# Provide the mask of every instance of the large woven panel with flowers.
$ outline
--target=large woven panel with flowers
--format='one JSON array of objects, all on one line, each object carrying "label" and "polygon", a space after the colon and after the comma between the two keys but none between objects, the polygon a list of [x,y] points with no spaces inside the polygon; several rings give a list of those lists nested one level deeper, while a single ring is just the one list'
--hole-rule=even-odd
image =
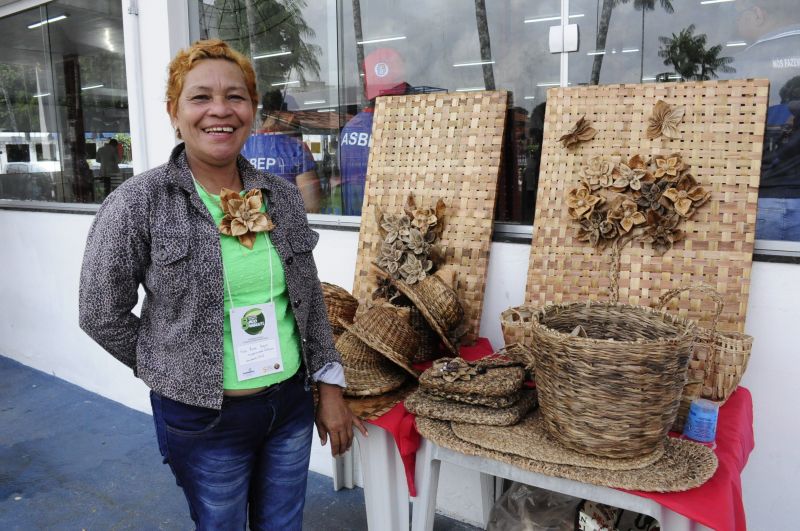
[{"label": "large woven panel with flowers", "polygon": [[[377,287],[377,278],[371,264],[379,259],[386,236],[379,224],[384,216],[402,215],[409,195],[413,195],[417,208],[434,210],[440,199],[446,207],[442,213],[443,224],[437,236],[438,266],[454,268],[457,295],[463,307],[466,330],[463,341],[470,344],[476,337],[479,329],[494,212],[496,191],[507,105],[507,93],[500,91],[481,91],[465,93],[441,93],[383,97],[378,99],[373,124],[372,145],[369,158],[353,294],[364,305]],[[404,260],[406,275],[423,271],[426,265]]]},{"label": "large woven panel with flowers", "polygon": [[[725,307],[719,329],[743,332],[749,291],[763,135],[768,97],[768,80],[729,80],[704,82],[613,85],[551,89],[548,95],[542,159],[525,303],[536,305],[587,300],[604,300],[617,292],[621,302],[652,307],[664,291],[699,281],[712,285],[724,297]],[[678,313],[695,317],[713,308],[713,300],[679,300]]]}]

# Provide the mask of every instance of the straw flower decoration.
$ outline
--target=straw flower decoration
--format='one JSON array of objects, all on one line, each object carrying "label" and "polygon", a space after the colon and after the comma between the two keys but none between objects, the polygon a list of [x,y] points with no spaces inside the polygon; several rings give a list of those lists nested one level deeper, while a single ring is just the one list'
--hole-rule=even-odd
[{"label": "straw flower decoration", "polygon": [[601,188],[606,188],[612,185],[614,180],[612,175],[615,168],[614,162],[602,156],[595,156],[591,158],[583,169],[583,174],[584,180],[593,192]]},{"label": "straw flower decoration", "polygon": [[457,381],[468,381],[480,372],[478,367],[470,365],[464,360],[460,358],[442,358],[433,362],[432,374],[441,378],[450,383]]},{"label": "straw flower decoration", "polygon": [[643,182],[650,182],[654,181],[654,176],[647,171],[645,163],[639,155],[635,155],[626,163],[619,163],[613,171],[614,180],[611,187],[614,191],[623,192],[629,188],[635,191],[641,190]]},{"label": "straw flower decoration", "polygon": [[681,178],[676,187],[667,189],[662,195],[674,204],[675,211],[683,217],[689,217],[694,211],[698,207],[707,201],[711,194],[705,191],[695,180],[690,174],[685,174]]},{"label": "straw flower decoration", "polygon": [[685,107],[681,106],[672,107],[660,99],[656,104],[649,119],[649,124],[647,130],[647,137],[652,140],[661,136],[669,138],[680,138],[678,127],[684,116],[685,112]]},{"label": "straw flower decoration", "polygon": [[260,190],[251,190],[243,197],[238,193],[223,187],[220,193],[221,206],[224,214],[219,226],[219,233],[226,235],[236,237],[243,246],[252,249],[258,232],[271,231],[275,226],[266,213],[262,212],[263,198]]},{"label": "straw flower decoration", "polygon": [[[576,221],[576,239],[602,250],[614,242],[624,245],[634,240],[650,243],[656,253],[663,254],[671,249],[674,243],[684,238],[684,232],[678,228],[685,219],[689,219],[712,196],[688,173],[689,165],[684,162],[680,154],[676,153],[669,156],[657,155],[649,160],[637,154],[622,162],[610,162],[600,157],[589,158],[581,172],[583,180],[566,194],[567,214]],[[607,186],[602,178],[613,177],[613,182]]]},{"label": "straw flower decoration", "polygon": [[598,133],[595,129],[591,127],[591,123],[583,117],[580,118],[569,132],[558,139],[566,149],[575,147],[581,143],[591,140]]},{"label": "straw flower decoration", "polygon": [[592,195],[590,187],[585,182],[581,182],[578,187],[573,189],[568,192],[566,200],[569,214],[573,219],[580,219],[588,216],[592,212],[596,205],[601,204],[603,200],[599,195]]},{"label": "straw flower decoration", "polygon": [[[441,259],[441,254],[436,244],[443,228],[446,206],[440,198],[434,208],[418,208],[413,195],[409,195],[403,209],[403,214],[386,214],[376,209],[375,216],[383,240],[376,265],[395,280],[401,279],[408,284],[414,284],[424,279],[436,269]],[[386,291],[379,285],[376,290],[383,299]]]}]

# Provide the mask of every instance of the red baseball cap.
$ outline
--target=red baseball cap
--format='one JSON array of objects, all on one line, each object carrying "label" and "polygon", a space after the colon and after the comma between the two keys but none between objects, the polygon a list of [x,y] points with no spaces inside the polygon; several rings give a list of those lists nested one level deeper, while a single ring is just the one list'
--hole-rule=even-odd
[{"label": "red baseball cap", "polygon": [[368,54],[364,60],[366,96],[369,100],[382,95],[395,94],[401,94],[405,92],[405,74],[404,61],[398,52],[390,48],[379,48]]}]

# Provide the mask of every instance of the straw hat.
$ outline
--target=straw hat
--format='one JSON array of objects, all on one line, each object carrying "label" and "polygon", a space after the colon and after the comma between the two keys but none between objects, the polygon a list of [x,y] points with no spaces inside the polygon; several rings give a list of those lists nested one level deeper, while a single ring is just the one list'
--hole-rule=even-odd
[{"label": "straw hat", "polygon": [[336,342],[336,349],[341,353],[346,383],[344,394],[350,396],[366,396],[379,395],[393,390],[401,386],[407,377],[384,357],[367,345],[351,332],[345,331]]},{"label": "straw hat", "polygon": [[464,317],[464,311],[459,301],[455,288],[456,283],[455,270],[449,266],[443,266],[437,272],[414,284],[408,284],[402,280],[395,280],[394,283],[398,290],[412,301],[439,336],[446,347],[454,355],[458,355],[458,349],[449,335],[461,324]]},{"label": "straw hat", "polygon": [[471,423],[480,428],[488,426],[508,426],[518,423],[536,403],[536,391],[527,391],[519,401],[507,408],[496,408],[478,405],[473,405],[455,402],[430,395],[419,389],[405,400],[405,406],[410,412],[419,416],[444,420]]},{"label": "straw hat", "polygon": [[664,455],[657,461],[645,467],[633,470],[611,470],[581,466],[549,463],[485,448],[463,440],[456,436],[450,422],[421,417],[416,417],[416,426],[422,436],[440,446],[468,455],[489,458],[532,472],[615,488],[645,491],[666,492],[685,491],[701,485],[710,479],[716,470],[718,462],[712,450],[699,444],[688,441],[670,438],[664,443]]},{"label": "straw hat", "polygon": [[405,308],[399,308],[388,303],[384,303],[372,307],[356,318],[355,322],[351,325],[342,322],[346,329],[356,336],[362,341],[416,378],[420,373],[410,364],[419,345],[419,336],[409,323],[409,310]]}]

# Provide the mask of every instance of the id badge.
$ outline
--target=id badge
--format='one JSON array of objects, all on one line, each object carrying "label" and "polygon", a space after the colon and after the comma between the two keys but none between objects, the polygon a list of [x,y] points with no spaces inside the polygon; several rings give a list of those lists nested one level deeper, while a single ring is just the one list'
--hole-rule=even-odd
[{"label": "id badge", "polygon": [[242,381],[267,375],[282,372],[283,368],[274,303],[270,303],[231,308],[230,317],[235,363],[238,380]]}]

